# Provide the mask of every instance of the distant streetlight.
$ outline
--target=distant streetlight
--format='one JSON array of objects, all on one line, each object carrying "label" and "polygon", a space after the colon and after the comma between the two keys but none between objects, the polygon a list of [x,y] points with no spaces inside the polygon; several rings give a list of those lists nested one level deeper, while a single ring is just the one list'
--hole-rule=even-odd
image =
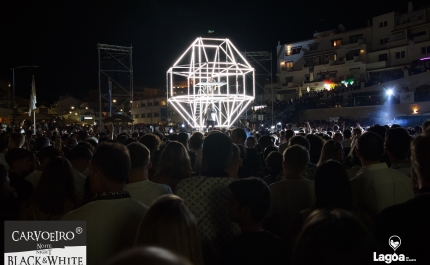
[{"label": "distant streetlight", "polygon": [[15,77],[14,73],[15,69],[26,68],[37,68],[40,66],[21,66],[10,69],[13,71],[13,124],[15,125],[16,108],[15,91]]}]

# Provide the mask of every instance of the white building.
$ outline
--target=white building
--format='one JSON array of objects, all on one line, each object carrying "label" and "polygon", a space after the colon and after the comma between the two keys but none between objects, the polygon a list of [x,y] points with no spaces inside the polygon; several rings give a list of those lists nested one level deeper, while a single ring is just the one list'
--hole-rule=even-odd
[{"label": "white building", "polygon": [[132,117],[135,124],[157,124],[161,123],[166,124],[170,124],[176,122],[182,122],[182,117],[173,109],[169,106],[167,106],[167,102],[166,97],[156,97],[158,98],[145,99],[141,100],[133,101]]},{"label": "white building", "polygon": [[[345,80],[351,80],[355,82],[367,80],[372,72],[388,71],[406,67],[414,61],[430,56],[430,8],[414,11],[412,3],[408,3],[408,13],[401,13],[393,12],[372,18],[372,25],[358,29],[346,31],[342,25],[336,30],[315,33],[312,39],[282,45],[278,43],[277,50],[277,67],[278,85],[277,98],[286,100],[298,96],[298,90],[301,89],[303,94],[307,91],[320,91],[328,87],[330,82],[333,87]],[[364,82],[360,85],[364,87]]]}]

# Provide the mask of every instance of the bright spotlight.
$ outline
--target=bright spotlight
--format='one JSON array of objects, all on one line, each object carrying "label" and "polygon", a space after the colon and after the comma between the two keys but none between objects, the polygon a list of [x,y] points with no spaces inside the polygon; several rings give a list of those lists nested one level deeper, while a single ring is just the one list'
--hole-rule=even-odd
[{"label": "bright spotlight", "polygon": [[182,123],[182,127],[185,127],[184,123],[183,125]]},{"label": "bright spotlight", "polygon": [[393,89],[388,89],[386,92],[386,93],[388,96],[392,96],[393,94]]},{"label": "bright spotlight", "polygon": [[280,121],[279,123],[276,124],[278,125],[282,125]]},{"label": "bright spotlight", "polygon": [[271,126],[271,129],[274,129],[275,127],[276,126]]}]

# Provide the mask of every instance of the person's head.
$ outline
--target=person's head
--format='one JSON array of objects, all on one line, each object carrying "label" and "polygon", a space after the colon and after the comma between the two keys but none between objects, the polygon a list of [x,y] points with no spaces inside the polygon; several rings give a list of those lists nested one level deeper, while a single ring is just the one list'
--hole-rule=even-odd
[{"label": "person's head", "polygon": [[346,128],[343,132],[344,139],[350,139],[352,134],[351,130],[347,129]]},{"label": "person's head", "polygon": [[380,161],[384,153],[384,145],[383,140],[378,134],[371,132],[366,132],[359,137],[357,142],[356,149],[357,156],[359,157],[363,165],[365,165],[364,161],[372,162],[375,163]]},{"label": "person's head", "polygon": [[229,184],[229,188],[231,192],[231,196],[228,205],[230,219],[240,225],[247,224],[261,224],[264,220],[269,209],[271,201],[271,194],[267,185],[263,180],[256,178],[247,178],[245,179],[237,180]]},{"label": "person's head", "polygon": [[279,150],[274,146],[269,146],[265,148],[263,152],[263,159],[265,160],[269,154],[269,153],[273,152],[277,152]]},{"label": "person's head", "polygon": [[77,139],[73,137],[71,137],[67,139],[66,146],[70,148],[74,148],[78,143]]},{"label": "person's head", "polygon": [[337,141],[331,140],[327,140],[324,144],[323,148],[321,152],[321,155],[317,165],[319,166],[320,165],[326,161],[327,161],[331,159],[341,162],[343,161],[343,148],[341,143]]},{"label": "person's head", "polygon": [[333,209],[335,208],[352,209],[352,195],[350,181],[347,173],[342,164],[334,160],[328,160],[318,166],[315,177],[315,208],[322,208]]},{"label": "person's head", "polygon": [[68,158],[72,165],[75,169],[82,173],[83,172],[89,167],[93,156],[93,152],[89,149],[87,147],[78,145],[69,152],[68,152],[66,157]]},{"label": "person's head", "polygon": [[385,136],[385,133],[387,129],[385,126],[382,126],[377,124],[367,129],[367,132],[371,132],[375,133],[381,137],[383,140]]},{"label": "person's head", "polygon": [[316,164],[318,163],[320,156],[324,143],[324,142],[321,137],[318,136],[314,134],[309,134],[304,137],[308,140],[310,144],[310,152],[309,150],[310,156],[310,162]]},{"label": "person's head", "polygon": [[219,174],[225,171],[229,164],[232,157],[232,148],[233,144],[228,136],[221,133],[216,132],[208,135],[205,139],[203,146],[202,155],[202,159],[203,171],[207,173],[215,175]]},{"label": "person's head", "polygon": [[232,141],[234,144],[238,144],[242,145],[244,144],[247,137],[245,130],[241,128],[235,128],[232,132],[230,137]]},{"label": "person's head", "polygon": [[152,164],[150,161],[150,152],[148,148],[142,144],[140,143],[135,142],[128,145],[127,144],[127,148],[129,151],[130,158],[131,164],[131,169],[130,174],[138,173],[146,178],[148,177],[148,169],[152,168]]},{"label": "person's head", "polygon": [[192,150],[198,150],[202,148],[204,140],[204,135],[200,132],[194,132],[191,136],[189,140],[189,148]]},{"label": "person's head", "polygon": [[55,157],[62,156],[62,151],[57,148],[56,148],[53,146],[46,146],[48,147],[44,147],[37,155],[37,157],[40,163],[41,168],[44,169],[50,160]]},{"label": "person's head", "polygon": [[90,143],[86,141],[82,141],[84,142],[79,142],[77,146],[82,146],[88,149],[92,152],[94,152],[95,148]]},{"label": "person's head", "polygon": [[88,142],[93,148],[94,151],[97,147],[98,143],[98,139],[93,137],[94,138],[90,138],[85,141]]},{"label": "person's head", "polygon": [[90,186],[93,193],[107,192],[118,191],[122,191],[127,180],[131,165],[130,162],[130,158],[128,150],[124,145],[117,143],[112,143],[104,142],[98,146],[94,155],[91,161]]},{"label": "person's head", "polygon": [[297,239],[293,253],[293,264],[300,265],[315,265],[320,264],[343,265],[347,259],[347,264],[359,265],[371,263],[369,260],[372,256],[374,242],[371,234],[357,217],[350,212],[340,209],[332,210],[316,210],[309,215]]},{"label": "person's head", "polygon": [[187,133],[182,132],[178,134],[177,141],[183,144],[188,151],[188,143],[189,137]]},{"label": "person's head", "polygon": [[68,200],[73,203],[75,202],[73,173],[71,164],[65,157],[58,156],[51,159],[50,160],[43,171],[35,195],[35,201],[39,210],[46,213],[56,213],[58,214],[63,213],[65,201]]},{"label": "person's head", "polygon": [[235,179],[238,177],[238,171],[240,166],[242,166],[242,161],[243,161],[241,157],[241,151],[238,145],[234,144],[233,143],[232,150],[232,156],[229,164],[227,168],[227,172],[229,173],[229,176]]},{"label": "person's head", "polygon": [[289,142],[289,146],[298,145],[299,145],[303,147],[307,150],[309,151],[310,149],[310,143],[308,139],[307,139],[303,136],[297,135],[299,136],[295,136],[291,138],[290,138]]},{"label": "person's head", "polygon": [[245,144],[247,148],[254,148],[256,144],[256,142],[255,137],[251,136],[247,138]]},{"label": "person's head", "polygon": [[275,151],[271,151],[273,152],[270,152],[266,159],[267,170],[268,169],[270,173],[270,174],[276,176],[282,171],[282,167],[283,157],[281,153]]},{"label": "person's head", "polygon": [[295,133],[292,129],[288,129],[287,131],[286,129],[285,136],[286,140],[289,141],[289,139],[293,137],[294,135],[295,137]]},{"label": "person's head", "polygon": [[305,170],[308,163],[310,159],[307,149],[300,145],[292,145],[285,150],[283,154],[283,160],[282,165],[285,177],[290,176],[296,177],[300,177]]},{"label": "person's head", "polygon": [[356,138],[360,137],[362,133],[362,129],[359,127],[355,127],[352,132],[352,137]]},{"label": "person's head", "polygon": [[159,149],[161,144],[161,141],[159,137],[153,134],[148,134],[150,133],[146,134],[139,139],[139,142],[143,144],[152,152]]},{"label": "person's head", "polygon": [[137,245],[150,246],[154,246],[161,247],[181,255],[187,258],[195,264],[202,264],[203,262],[198,229],[196,219],[186,206],[184,201],[179,197],[174,195],[164,195],[157,200],[149,209],[141,223],[137,241]]},{"label": "person's head", "polygon": [[430,120],[427,120],[423,122],[422,127],[422,131],[425,132],[429,127],[430,129]]},{"label": "person's head", "polygon": [[405,160],[410,148],[411,139],[408,131],[402,128],[392,128],[386,131],[385,142],[385,148],[388,154],[391,162],[393,163],[396,162],[391,160]]},{"label": "person's head", "polygon": [[164,148],[158,161],[157,175],[165,175],[173,178],[182,179],[188,178],[191,176],[192,170],[190,159],[188,155],[188,151],[186,149],[184,145],[178,142],[172,141],[167,144],[165,148]]},{"label": "person's head", "polygon": [[119,135],[116,140],[117,140],[117,142],[125,145],[125,141],[128,139],[127,135],[123,134],[121,135]]},{"label": "person's head", "polygon": [[12,133],[9,138],[9,142],[8,147],[9,149],[16,148],[22,148],[25,142],[25,135],[24,135],[20,133]]},{"label": "person's head", "polygon": [[9,166],[9,171],[21,174],[28,172],[29,172],[33,169],[34,163],[34,154],[31,152],[25,149],[19,148],[11,148],[13,149],[9,149],[5,156],[5,159]]},{"label": "person's head", "polygon": [[45,137],[39,137],[35,139],[33,146],[33,150],[34,152],[38,152],[42,150],[42,148],[46,147],[51,145],[50,142],[49,138]]},{"label": "person's head", "polygon": [[274,144],[274,139],[272,137],[265,135],[263,136],[261,136],[258,142],[259,145],[262,151],[263,151],[269,146],[273,146]]},{"label": "person's head", "polygon": [[338,125],[334,125],[333,127],[333,131],[336,132],[339,130],[339,126]]},{"label": "person's head", "polygon": [[[192,265],[189,261],[175,253],[166,249],[158,247],[136,247],[131,249],[125,250],[119,253],[110,259],[105,265],[121,265],[125,264],[130,265],[143,265],[141,264],[149,265]],[[194,265],[200,265],[195,263]]]},{"label": "person's head", "polygon": [[418,188],[430,187],[430,139],[429,128],[424,134],[419,135],[415,137],[411,144],[411,157],[412,167],[417,177],[417,184]]},{"label": "person's head", "polygon": [[344,138],[343,137],[342,133],[338,132],[336,132],[335,134],[334,132],[333,139],[334,141],[338,142],[342,142]]}]

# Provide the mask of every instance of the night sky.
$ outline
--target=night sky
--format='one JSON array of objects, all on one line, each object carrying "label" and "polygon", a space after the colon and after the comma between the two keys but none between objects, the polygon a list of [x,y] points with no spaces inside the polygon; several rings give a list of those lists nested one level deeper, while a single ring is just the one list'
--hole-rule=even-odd
[{"label": "night sky", "polygon": [[[28,97],[30,92],[31,75],[35,73],[38,103],[51,102],[66,94],[81,98],[87,97],[87,90],[98,89],[98,68],[96,44],[101,43],[133,47],[134,84],[154,87],[165,87],[165,74],[167,70],[189,45],[198,37],[229,38],[240,51],[275,51],[278,40],[282,43],[312,38],[313,32],[337,28],[337,24],[343,24],[347,30],[366,26],[371,17],[393,11],[406,12],[408,0],[321,1],[285,0],[245,1],[241,0],[217,1],[208,0],[204,1],[183,0],[179,1],[131,1],[127,0],[115,1],[18,1],[3,1],[0,5],[0,77],[12,80],[11,68],[23,65],[39,65],[39,69],[20,69],[15,71],[17,95]],[[414,1],[414,9],[418,8],[424,1]],[[208,30],[214,30],[214,34],[208,34]]]}]

